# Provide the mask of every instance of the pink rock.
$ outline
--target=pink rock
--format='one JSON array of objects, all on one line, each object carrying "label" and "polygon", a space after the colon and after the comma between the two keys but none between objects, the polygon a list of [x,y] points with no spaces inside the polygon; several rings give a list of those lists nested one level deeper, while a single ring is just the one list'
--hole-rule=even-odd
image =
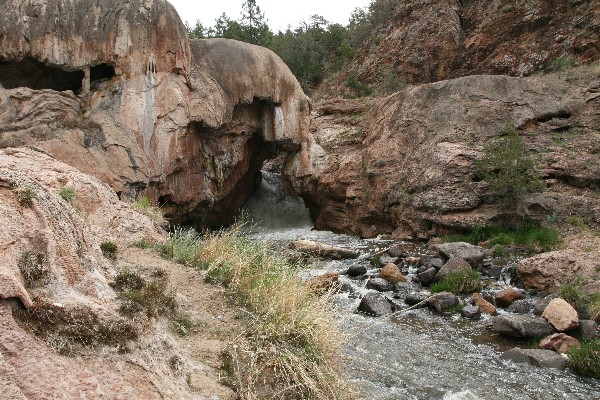
[{"label": "pink rock", "polygon": [[547,337],[540,342],[539,346],[541,349],[552,350],[556,351],[560,353],[567,353],[569,349],[580,346],[580,342],[576,339],[563,333],[557,333],[548,337]]},{"label": "pink rock", "polygon": [[508,288],[496,293],[495,299],[497,306],[502,307],[507,307],[511,305],[515,301],[524,298],[524,295],[519,291],[511,287]]},{"label": "pink rock", "polygon": [[560,298],[557,298],[552,300],[543,312],[542,317],[546,318],[550,324],[554,326],[559,331],[567,331],[579,327],[579,320],[577,312],[568,302]]}]

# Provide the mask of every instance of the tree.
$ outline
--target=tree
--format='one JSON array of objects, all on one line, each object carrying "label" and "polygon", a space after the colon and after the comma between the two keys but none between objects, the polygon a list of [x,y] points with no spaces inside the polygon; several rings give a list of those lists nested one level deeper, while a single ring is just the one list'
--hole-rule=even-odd
[{"label": "tree", "polygon": [[185,25],[188,35],[191,39],[195,39],[204,38],[206,30],[205,29],[201,22],[197,19],[193,28],[192,29],[186,20]]},{"label": "tree", "polygon": [[242,5],[241,16],[239,22],[243,38],[242,40],[249,43],[263,46],[267,45],[272,34],[271,33],[266,20],[265,15],[260,9],[260,7],[256,4],[256,0],[246,0]]},{"label": "tree", "polygon": [[505,208],[514,208],[521,199],[528,193],[539,191],[543,189],[544,185],[536,170],[534,161],[527,154],[523,141],[513,126],[506,126],[503,131],[496,135],[493,141],[484,148],[483,157],[476,162],[478,175],[487,182],[494,197],[494,202]]}]

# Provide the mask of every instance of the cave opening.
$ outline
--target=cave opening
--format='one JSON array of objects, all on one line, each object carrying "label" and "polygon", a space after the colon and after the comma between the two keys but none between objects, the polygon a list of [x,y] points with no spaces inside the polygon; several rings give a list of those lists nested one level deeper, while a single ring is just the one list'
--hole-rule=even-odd
[{"label": "cave opening", "polygon": [[49,89],[59,91],[65,91],[70,90],[76,93],[80,92],[82,88],[82,81],[84,77],[84,72],[80,70],[70,71],[55,67],[49,66],[31,58],[25,58],[20,61],[0,61],[0,85],[6,89],[13,89],[21,87],[26,87],[35,90]]},{"label": "cave opening", "polygon": [[103,63],[92,67],[90,70],[90,82],[100,81],[104,80],[111,79],[117,75],[114,68],[112,65]]}]

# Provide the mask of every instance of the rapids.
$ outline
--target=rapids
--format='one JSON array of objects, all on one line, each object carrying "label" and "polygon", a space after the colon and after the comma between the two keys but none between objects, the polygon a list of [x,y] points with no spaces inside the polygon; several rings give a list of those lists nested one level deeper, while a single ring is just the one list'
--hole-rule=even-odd
[{"label": "rapids", "polygon": [[[490,316],[477,321],[468,321],[458,315],[446,316],[437,315],[428,309],[419,309],[380,318],[368,317],[355,312],[365,289],[361,286],[365,282],[350,279],[342,274],[339,281],[350,291],[334,295],[332,300],[343,321],[342,328],[347,337],[343,350],[347,374],[361,392],[360,398],[376,400],[417,399],[505,400],[600,399],[600,381],[578,376],[568,370],[562,371],[509,362],[498,359],[501,353],[515,346],[532,347],[529,343],[520,343],[501,337],[490,330]],[[370,254],[390,246],[393,242],[375,239],[368,240],[326,232],[311,230],[310,217],[301,200],[285,197],[281,190],[280,176],[264,172],[262,185],[247,204],[244,214],[255,222],[249,234],[255,240],[284,243],[301,238],[358,249],[365,254],[357,260],[315,262],[302,271],[303,278],[331,271],[343,272],[353,263],[362,263],[368,267]],[[409,254],[417,256],[425,251],[422,243],[401,242]],[[419,291],[421,286],[406,282],[406,291]]]}]

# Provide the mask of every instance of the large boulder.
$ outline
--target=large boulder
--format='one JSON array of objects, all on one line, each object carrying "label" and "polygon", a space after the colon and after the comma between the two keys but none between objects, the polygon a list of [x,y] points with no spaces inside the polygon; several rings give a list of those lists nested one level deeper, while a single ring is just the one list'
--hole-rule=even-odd
[{"label": "large boulder", "polygon": [[439,270],[435,276],[435,280],[439,281],[443,279],[450,274],[468,271],[472,269],[469,263],[459,258],[451,257]]},{"label": "large boulder", "polygon": [[434,247],[441,255],[447,259],[454,258],[459,258],[469,263],[474,268],[480,267],[486,255],[485,251],[482,247],[463,242],[455,242],[453,243],[448,243],[440,244]]},{"label": "large boulder", "polygon": [[518,338],[524,338],[528,339],[533,338],[542,338],[552,334],[556,331],[545,319],[537,317],[525,315],[501,315],[494,318],[493,323],[493,329],[497,332],[503,335]]},{"label": "large boulder", "polygon": [[447,292],[441,292],[431,296],[427,301],[427,304],[435,309],[441,313],[452,307],[457,306],[460,302],[459,298],[455,295],[451,293]]},{"label": "large boulder", "polygon": [[567,302],[559,297],[551,301],[543,312],[542,317],[546,318],[550,324],[552,324],[556,330],[562,332],[577,328],[579,325],[579,319],[577,311]]},{"label": "large boulder", "polygon": [[406,281],[405,276],[401,272],[399,268],[394,264],[390,263],[383,267],[380,272],[380,277],[384,279],[393,284]]},{"label": "large boulder", "polygon": [[513,348],[500,356],[501,359],[508,360],[518,363],[528,363],[540,367],[560,369],[564,369],[567,365],[567,359],[550,350]]},{"label": "large boulder", "polygon": [[384,296],[379,293],[373,292],[368,292],[362,298],[357,311],[364,314],[378,317],[387,315],[392,312],[392,308],[390,303]]}]

